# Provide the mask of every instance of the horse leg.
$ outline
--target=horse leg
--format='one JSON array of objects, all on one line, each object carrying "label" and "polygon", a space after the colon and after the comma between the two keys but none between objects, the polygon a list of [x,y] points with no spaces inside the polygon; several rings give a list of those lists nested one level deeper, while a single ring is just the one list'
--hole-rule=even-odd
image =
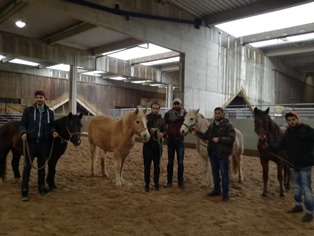
[{"label": "horse leg", "polygon": [[284,163],[283,162],[284,168],[283,166],[284,170],[284,185],[286,190],[290,190],[290,169],[288,165]]},{"label": "horse leg", "polygon": [[260,158],[263,171],[263,183],[264,187],[262,195],[264,197],[266,197],[268,193],[268,175],[269,169],[268,164],[268,160],[266,160],[262,158]]},{"label": "horse leg", "polygon": [[236,160],[238,171],[238,182],[241,183],[243,182],[244,176],[243,178],[242,165],[242,155],[238,155],[236,156]]},{"label": "horse leg", "polygon": [[14,175],[15,182],[18,183],[20,182],[21,176],[19,170],[19,163],[21,155],[14,149],[11,150],[13,155],[11,163],[11,165]]},{"label": "horse leg", "polygon": [[91,168],[91,176],[96,176],[95,167],[95,159],[96,145],[92,143],[90,143],[90,152]]},{"label": "horse leg", "polygon": [[56,187],[55,181],[56,165],[60,157],[61,156],[52,156],[48,163],[48,173],[46,179],[46,181],[49,187],[50,191],[52,191],[56,190],[57,186]]},{"label": "horse leg", "polygon": [[208,167],[209,159],[206,154],[206,156],[200,156],[202,159],[203,163],[201,175],[202,175],[202,182],[201,187],[209,187],[210,179],[208,178],[209,176],[208,171]]},{"label": "horse leg", "polygon": [[233,181],[233,173],[234,175],[233,169],[234,165],[233,165],[234,163],[233,162],[234,156],[232,155],[233,156],[229,156],[228,159],[228,169],[229,181]]},{"label": "horse leg", "polygon": [[279,182],[280,188],[280,197],[284,197],[285,196],[284,194],[283,179],[283,173],[282,175],[283,166],[281,162],[282,161],[279,161],[275,164],[277,164],[277,178]]},{"label": "horse leg", "polygon": [[0,153],[0,184],[2,184],[4,182],[6,173],[6,157],[8,156],[3,154],[5,153]]},{"label": "horse leg", "polygon": [[109,176],[106,169],[106,162],[107,152],[103,151],[101,153],[101,172],[103,177],[109,177]]},{"label": "horse leg", "polygon": [[113,155],[114,155],[115,165],[115,185],[118,187],[122,188],[121,172],[122,166],[122,160],[121,160],[122,158],[120,153],[114,152]]}]

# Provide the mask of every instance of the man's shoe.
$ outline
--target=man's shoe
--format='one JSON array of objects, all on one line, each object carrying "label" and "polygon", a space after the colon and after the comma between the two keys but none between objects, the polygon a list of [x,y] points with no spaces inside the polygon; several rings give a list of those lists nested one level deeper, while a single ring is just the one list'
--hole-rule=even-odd
[{"label": "man's shoe", "polygon": [[216,196],[220,196],[221,194],[221,192],[218,192],[214,190],[215,191],[213,191],[209,193],[208,192],[208,196],[212,197]]},{"label": "man's shoe", "polygon": [[287,211],[289,212],[287,213],[294,213],[303,212],[303,210],[302,206],[296,206],[291,209]]},{"label": "man's shoe", "polygon": [[229,196],[227,197],[223,197],[222,200],[223,201],[225,202],[230,200]]},{"label": "man's shoe", "polygon": [[26,192],[22,191],[22,196],[21,200],[24,201],[29,201],[29,197],[28,192]]},{"label": "man's shoe", "polygon": [[183,183],[179,183],[181,184],[178,184],[178,187],[182,189],[186,188],[185,187]]},{"label": "man's shoe", "polygon": [[304,222],[311,222],[313,219],[313,215],[308,213],[307,213],[302,217],[301,221]]},{"label": "man's shoe", "polygon": [[143,192],[149,192],[149,186],[147,185],[145,185],[143,189]]},{"label": "man's shoe", "polygon": [[168,188],[172,187],[172,183],[169,183],[169,181],[165,187]]},{"label": "man's shoe", "polygon": [[39,193],[39,194],[43,196],[47,196],[51,194],[50,193],[48,189],[44,188],[40,190]]},{"label": "man's shoe", "polygon": [[160,191],[160,187],[159,186],[155,186],[155,190],[158,191]]}]

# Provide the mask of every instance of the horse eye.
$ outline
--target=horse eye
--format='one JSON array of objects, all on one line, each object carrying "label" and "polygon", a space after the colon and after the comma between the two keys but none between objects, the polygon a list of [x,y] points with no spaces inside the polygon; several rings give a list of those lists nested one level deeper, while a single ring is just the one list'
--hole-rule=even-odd
[{"label": "horse eye", "polygon": [[190,118],[191,122],[193,119],[194,118]]},{"label": "horse eye", "polygon": [[140,123],[138,120],[136,122],[137,124]]}]

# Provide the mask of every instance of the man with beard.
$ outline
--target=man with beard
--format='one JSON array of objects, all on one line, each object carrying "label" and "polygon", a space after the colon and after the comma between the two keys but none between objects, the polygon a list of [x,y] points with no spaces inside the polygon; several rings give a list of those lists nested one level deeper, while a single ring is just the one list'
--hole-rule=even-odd
[{"label": "man with beard", "polygon": [[154,186],[156,191],[160,190],[159,180],[160,172],[160,161],[162,154],[162,148],[163,138],[165,138],[167,134],[166,131],[166,125],[164,120],[159,113],[160,105],[158,101],[154,101],[151,105],[151,113],[146,116],[147,120],[147,126],[148,130],[151,135],[150,140],[146,143],[144,143],[143,148],[144,172],[144,182],[145,180],[144,192],[148,192],[150,188],[150,173],[151,161],[154,165]]}]

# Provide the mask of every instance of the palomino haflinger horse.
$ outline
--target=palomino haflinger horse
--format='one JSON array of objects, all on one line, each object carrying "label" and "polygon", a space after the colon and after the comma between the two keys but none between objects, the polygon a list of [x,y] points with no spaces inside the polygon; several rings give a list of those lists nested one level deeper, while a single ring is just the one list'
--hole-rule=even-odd
[{"label": "palomino haflinger horse", "polygon": [[[75,146],[79,146],[81,142],[80,138],[82,125],[81,120],[83,114],[75,115],[70,112],[68,115],[56,120],[54,124],[59,137],[55,138],[52,144],[50,152],[50,157],[48,157],[48,173],[46,179],[46,181],[51,191],[52,190],[56,189],[55,179],[56,167],[58,161],[63,154],[64,154],[67,147],[68,141],[72,142]],[[7,155],[11,149],[13,155],[12,159],[11,164],[14,174],[15,181],[19,182],[21,176],[19,170],[19,163],[21,155],[24,155],[24,153],[27,149],[23,146],[23,142],[19,133],[19,129],[20,121],[12,121],[7,123],[0,127],[0,183],[5,179],[6,169],[6,163]]]},{"label": "palomino haflinger horse", "polygon": [[[289,190],[290,186],[290,172],[288,164],[285,160],[287,156],[284,151],[274,153],[270,152],[265,145],[267,143],[277,143],[283,135],[285,130],[280,128],[271,118],[269,115],[269,107],[265,111],[258,109],[256,106],[254,109],[254,130],[258,137],[257,147],[260,155],[260,161],[262,166],[263,174],[263,182],[264,186],[262,196],[267,196],[268,192],[268,181],[269,169],[268,165],[269,161],[275,162],[277,166],[277,178],[279,182],[280,188],[280,196],[283,197],[284,195],[284,187]],[[284,172],[284,175],[281,173]]]},{"label": "palomino haflinger horse", "polygon": [[[239,183],[243,182],[242,163],[242,156],[244,149],[244,141],[242,133],[237,129],[235,129],[236,133],[236,138],[233,144],[232,152],[230,157],[228,157],[232,159],[229,162],[229,176],[231,177],[234,175],[238,174],[238,181]],[[194,126],[201,132],[205,133],[211,123],[205,118],[205,116],[199,113],[199,109],[195,110],[191,108],[186,115],[184,122],[180,130],[180,132],[184,135],[188,134],[191,127]],[[196,140],[196,148],[199,155],[202,159],[204,164],[204,168],[202,172],[203,179],[202,182],[202,186],[212,186],[212,181],[211,168],[207,150],[207,141],[201,139],[197,137]]]},{"label": "palomino haflinger horse", "polygon": [[95,160],[96,148],[99,147],[103,151],[105,155],[101,157],[101,166],[102,176],[108,176],[106,171],[105,160],[108,151],[113,153],[115,164],[115,182],[116,186],[122,187],[122,173],[125,160],[135,143],[135,134],[139,136],[144,143],[150,140],[150,134],[147,129],[146,108],[143,112],[138,109],[126,113],[120,120],[116,120],[108,116],[97,116],[92,119],[88,128],[88,138],[90,145],[91,171],[91,175],[95,177]]}]

